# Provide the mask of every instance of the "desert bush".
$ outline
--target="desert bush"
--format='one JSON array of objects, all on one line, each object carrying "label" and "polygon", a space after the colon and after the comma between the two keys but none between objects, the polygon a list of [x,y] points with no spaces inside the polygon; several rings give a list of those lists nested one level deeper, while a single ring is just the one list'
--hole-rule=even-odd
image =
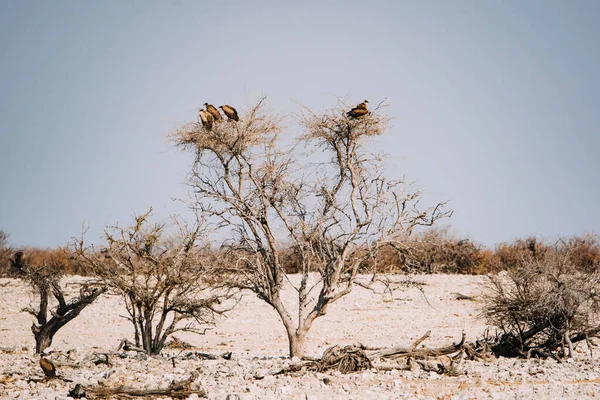
[{"label": "desert bush", "polygon": [[457,237],[449,233],[447,228],[445,229],[433,229],[422,232],[406,241],[400,252],[402,254],[401,261],[405,270],[420,273],[445,273],[476,274],[487,273],[498,267],[491,253],[469,239]]},{"label": "desert bush", "polygon": [[91,246],[86,246],[83,237],[73,242],[73,253],[80,263],[93,272],[94,276],[114,294],[121,296],[128,312],[128,318],[134,328],[135,344],[149,354],[159,354],[164,346],[167,339],[174,333],[180,331],[203,333],[201,326],[213,323],[215,315],[225,313],[225,308],[218,309],[222,300],[229,297],[228,293],[219,293],[210,287],[214,283],[210,266],[204,260],[203,250],[198,244],[202,231],[202,226],[199,222],[191,229],[184,225],[178,225],[179,229],[174,238],[167,237],[164,224],[151,225],[148,220],[150,212],[136,217],[134,224],[128,228],[112,227],[106,230],[106,247],[99,252]]},{"label": "desert bush", "polygon": [[535,237],[528,237],[524,239],[518,239],[510,243],[502,243],[496,247],[495,252],[501,268],[509,269],[521,266],[524,262],[528,262],[532,260],[541,260],[548,252],[552,252],[552,246],[547,245],[543,240]]},{"label": "desert bush", "polygon": [[573,346],[579,341],[598,335],[600,331],[600,298],[597,293],[600,286],[600,275],[598,271],[592,273],[584,272],[575,266],[567,255],[548,251],[544,256],[530,257],[514,265],[507,266],[506,271],[498,275],[491,275],[487,286],[483,314],[489,323],[501,329],[503,333],[493,348],[495,354],[511,357],[528,356],[532,354],[545,357],[557,355],[574,357]]},{"label": "desert bush", "polygon": [[559,240],[555,246],[557,252],[564,254],[573,265],[577,267],[577,269],[586,272],[595,272],[600,266],[600,239],[598,235],[590,234],[586,234],[583,236],[575,236],[568,238]]},{"label": "desert bush", "polygon": [[23,310],[35,316],[35,321],[31,328],[36,342],[36,353],[41,353],[52,344],[53,337],[60,329],[79,315],[82,310],[92,303],[106,290],[102,287],[83,283],[79,285],[79,296],[74,297],[67,301],[64,288],[60,282],[64,274],[61,269],[55,267],[53,263],[60,259],[57,253],[51,253],[58,257],[40,260],[30,254],[25,254],[21,251],[16,251],[11,262],[11,268],[15,276],[25,279],[30,285],[38,298],[37,304],[31,306]]},{"label": "desert bush", "polygon": [[54,270],[60,274],[69,275],[89,276],[91,271],[86,270],[86,268],[76,260],[70,249],[61,247],[46,249],[31,247],[23,247],[21,248],[0,248],[0,276],[5,276],[9,277],[14,276],[19,272],[11,268],[11,260],[16,252],[21,252],[31,265],[40,265],[44,264],[47,270]]}]

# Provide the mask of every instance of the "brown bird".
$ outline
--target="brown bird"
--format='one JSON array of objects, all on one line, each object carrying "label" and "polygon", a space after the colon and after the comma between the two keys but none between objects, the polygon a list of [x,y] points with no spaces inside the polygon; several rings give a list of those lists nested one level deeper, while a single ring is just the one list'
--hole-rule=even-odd
[{"label": "brown bird", "polygon": [[199,116],[203,126],[208,130],[210,131],[213,127],[214,119],[213,115],[209,112],[201,109],[199,112]]},{"label": "brown bird", "polygon": [[215,121],[219,122],[223,119],[220,113],[217,108],[216,109],[213,105],[206,103],[204,103],[204,105],[207,111],[213,116]]},{"label": "brown bird", "polygon": [[41,359],[40,357],[40,366],[42,369],[46,377],[56,377],[56,368],[54,364],[49,360],[46,358],[42,357]]},{"label": "brown bird", "polygon": [[364,99],[364,102],[360,103],[345,114],[348,116],[354,118],[358,118],[363,116],[369,114],[368,108],[367,105],[368,101]]},{"label": "brown bird", "polygon": [[223,111],[229,120],[232,120],[239,121],[239,117],[236,109],[228,105],[223,105],[218,107],[223,110]]}]

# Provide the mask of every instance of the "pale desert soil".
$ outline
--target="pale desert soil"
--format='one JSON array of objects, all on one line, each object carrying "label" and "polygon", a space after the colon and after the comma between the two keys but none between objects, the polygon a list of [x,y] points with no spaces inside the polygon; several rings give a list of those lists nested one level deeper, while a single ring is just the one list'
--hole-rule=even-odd
[{"label": "pale desert soil", "polygon": [[[174,368],[168,357],[181,351],[167,350],[164,357],[142,357],[131,354],[126,358],[111,356],[111,366],[92,364],[91,359],[94,352],[115,351],[121,339],[133,336],[129,322],[119,316],[126,314],[118,298],[105,296],[85,311],[56,335],[49,358],[55,361],[61,374],[74,383],[57,380],[45,383],[28,382],[27,378],[41,375],[37,357],[33,353],[32,318],[19,310],[28,306],[32,298],[27,287],[16,280],[0,279],[0,347],[6,351],[0,353],[0,398],[66,399],[67,391],[76,383],[87,385],[102,383],[111,386],[123,384],[143,388],[166,386],[173,380],[184,379],[196,368],[202,373],[194,385],[204,388],[211,399],[340,399],[426,399],[435,398],[458,399],[600,398],[600,365],[595,356],[590,360],[586,346],[581,346],[580,361],[559,364],[554,361],[496,359],[488,363],[464,361],[460,367],[464,374],[458,377],[450,377],[424,372],[417,368],[410,371],[369,371],[344,375],[337,373],[306,373],[300,376],[267,376],[262,379],[254,379],[293,362],[286,358],[287,346],[284,330],[275,312],[251,294],[245,294],[237,308],[204,335],[177,334],[179,338],[196,346],[198,351],[217,354],[232,350],[233,360],[179,360]],[[486,329],[485,322],[477,318],[481,302],[456,300],[453,292],[478,296],[483,278],[469,276],[433,275],[416,277],[424,283],[424,295],[416,288],[395,292],[393,298],[376,296],[364,289],[358,289],[331,307],[327,315],[316,322],[310,333],[308,346],[310,355],[319,357],[329,345],[360,343],[370,346],[387,346],[410,343],[430,329],[433,334],[424,344],[428,346],[445,345],[458,340],[463,330],[472,341]],[[287,299],[292,302],[293,292],[287,291]],[[82,278],[70,278],[71,282]]]}]

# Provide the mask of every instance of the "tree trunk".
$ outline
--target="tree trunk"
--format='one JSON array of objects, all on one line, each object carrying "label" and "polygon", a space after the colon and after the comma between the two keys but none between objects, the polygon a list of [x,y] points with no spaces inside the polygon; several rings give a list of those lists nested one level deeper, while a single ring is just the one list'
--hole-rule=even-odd
[{"label": "tree trunk", "polygon": [[33,330],[33,326],[32,329],[35,337],[36,347],[36,354],[42,353],[45,349],[51,346],[54,334],[57,333],[44,329],[39,329]]},{"label": "tree trunk", "polygon": [[288,331],[289,353],[290,357],[297,357],[301,358],[305,356],[306,338],[307,332],[299,329],[291,332]]},{"label": "tree trunk", "polygon": [[63,296],[59,289],[55,292],[55,296],[59,302],[59,304],[51,319],[47,322],[46,314],[42,315],[42,310],[46,311],[48,301],[47,296],[41,299],[40,310],[38,314],[38,326],[34,323],[31,328],[36,342],[36,353],[41,353],[51,345],[54,335],[65,325],[79,315],[82,310],[90,304],[101,294],[105,292],[105,288],[97,288],[73,302],[66,304]]},{"label": "tree trunk", "polygon": [[302,358],[305,354],[305,340],[313,319],[308,323],[307,319],[300,323],[298,328],[296,328],[290,315],[281,301],[277,293],[269,302],[269,303],[279,315],[287,333],[289,349],[289,356]]}]

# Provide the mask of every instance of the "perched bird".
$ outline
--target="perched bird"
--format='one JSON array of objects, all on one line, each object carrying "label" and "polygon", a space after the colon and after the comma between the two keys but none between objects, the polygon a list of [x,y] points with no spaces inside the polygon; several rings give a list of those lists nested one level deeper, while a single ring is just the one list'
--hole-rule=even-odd
[{"label": "perched bird", "polygon": [[223,111],[229,120],[232,120],[239,121],[239,117],[236,109],[228,105],[223,105],[218,107],[223,110]]},{"label": "perched bird", "polygon": [[369,103],[368,100],[364,100],[364,102],[358,104],[356,107],[357,108],[367,109],[367,104]]},{"label": "perched bird", "polygon": [[211,130],[213,126],[214,119],[213,115],[209,112],[201,109],[199,112],[199,116],[203,126],[208,130]]},{"label": "perched bird", "polygon": [[56,368],[55,366],[51,361],[46,358],[42,357],[41,359],[40,357],[40,365],[46,377],[56,377]]},{"label": "perched bird", "polygon": [[360,103],[345,114],[348,116],[354,118],[358,118],[363,116],[369,114],[368,108],[367,105],[368,101],[364,99],[364,102]]},{"label": "perched bird", "polygon": [[204,103],[204,105],[207,111],[213,116],[215,121],[219,122],[223,119],[220,113],[217,108],[216,109],[213,105],[206,103]]}]

